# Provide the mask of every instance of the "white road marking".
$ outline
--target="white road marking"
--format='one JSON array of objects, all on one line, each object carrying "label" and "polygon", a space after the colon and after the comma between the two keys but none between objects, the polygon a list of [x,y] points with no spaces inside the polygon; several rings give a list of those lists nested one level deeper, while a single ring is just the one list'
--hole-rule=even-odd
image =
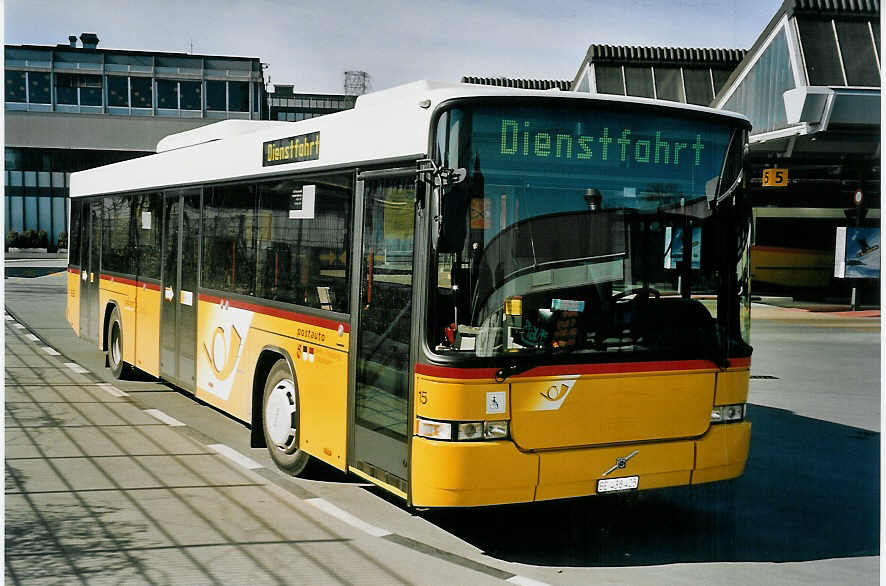
[{"label": "white road marking", "polygon": [[35,335],[30,333],[25,336],[29,341],[36,342],[40,341],[39,338]]},{"label": "white road marking", "polygon": [[382,537],[391,534],[391,532],[367,523],[327,501],[321,498],[313,498],[303,501],[314,506],[324,512],[357,529],[376,537]]},{"label": "white road marking", "polygon": [[247,457],[241,454],[237,451],[224,444],[212,444],[207,446],[229,460],[245,468],[252,470],[262,468],[262,465]]},{"label": "white road marking", "polygon": [[127,397],[128,394],[108,383],[104,383],[96,385],[101,389],[116,397]]},{"label": "white road marking", "polygon": [[43,351],[52,356],[60,356],[61,354],[53,348],[47,346],[43,346],[42,349]]},{"label": "white road marking", "polygon": [[5,320],[8,321],[14,321],[14,319],[11,315],[7,314],[5,314]]},{"label": "white road marking", "polygon": [[168,415],[162,411],[157,409],[148,409],[144,411],[153,417],[166,424],[170,426],[185,426],[184,423]]},{"label": "white road marking", "polygon": [[78,374],[85,374],[90,371],[75,363],[68,363],[64,363],[65,366],[73,371]]},{"label": "white road marking", "polygon": [[17,322],[15,322],[11,325],[15,328],[18,329],[25,329],[25,326]]},{"label": "white road marking", "polygon": [[543,582],[519,575],[516,575],[506,580],[507,582],[521,586],[551,586],[547,583]]}]

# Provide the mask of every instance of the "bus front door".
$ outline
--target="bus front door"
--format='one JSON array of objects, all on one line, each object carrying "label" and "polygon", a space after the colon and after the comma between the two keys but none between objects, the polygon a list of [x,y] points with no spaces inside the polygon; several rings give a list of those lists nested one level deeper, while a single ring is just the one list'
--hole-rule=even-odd
[{"label": "bus front door", "polygon": [[363,181],[363,197],[356,200],[366,202],[362,211],[362,244],[359,272],[359,292],[351,296],[358,299],[355,351],[354,428],[351,466],[406,495],[408,474],[408,400],[412,373],[410,353],[415,195],[415,177]]},{"label": "bus front door", "polygon": [[99,341],[99,294],[100,272],[101,230],[101,200],[84,201],[81,219],[81,261],[80,322],[80,337],[95,342]]},{"label": "bus front door", "polygon": [[186,190],[167,193],[164,199],[162,262],[162,286],[163,296],[161,308],[160,337],[160,373],[162,377],[191,392],[195,391],[196,321],[197,301],[197,269],[199,261],[200,224],[199,220],[200,204],[200,190]]}]

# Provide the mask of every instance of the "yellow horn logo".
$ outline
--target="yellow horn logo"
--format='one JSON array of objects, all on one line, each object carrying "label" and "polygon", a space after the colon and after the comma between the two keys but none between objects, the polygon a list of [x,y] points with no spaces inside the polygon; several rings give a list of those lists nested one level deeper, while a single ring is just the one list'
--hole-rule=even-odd
[{"label": "yellow horn logo", "polygon": [[241,337],[237,331],[236,327],[232,325],[231,330],[231,344],[226,353],[225,333],[223,327],[217,327],[212,336],[212,351],[204,342],[204,348],[208,361],[215,373],[218,380],[224,380],[228,378],[233,371],[242,341]]},{"label": "yellow horn logo", "polygon": [[569,389],[568,385],[563,384],[559,385],[553,385],[549,388],[547,392],[542,395],[549,400],[555,401],[559,399],[564,396]]}]

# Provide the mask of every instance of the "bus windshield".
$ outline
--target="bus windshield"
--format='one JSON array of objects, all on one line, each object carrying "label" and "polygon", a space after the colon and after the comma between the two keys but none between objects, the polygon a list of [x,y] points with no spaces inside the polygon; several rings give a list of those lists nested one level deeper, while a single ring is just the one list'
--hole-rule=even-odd
[{"label": "bus windshield", "polygon": [[[438,191],[439,208],[428,331],[428,346],[439,355],[484,357],[525,353],[647,354],[655,358],[713,358],[746,346],[749,299],[747,279],[748,226],[740,189],[723,198],[739,179],[744,133],[738,124],[670,110],[600,104],[548,107],[537,101],[519,105],[480,104],[451,108],[438,119],[435,154],[440,165],[467,170],[466,180]],[[728,339],[735,341],[732,350],[724,350]]]}]

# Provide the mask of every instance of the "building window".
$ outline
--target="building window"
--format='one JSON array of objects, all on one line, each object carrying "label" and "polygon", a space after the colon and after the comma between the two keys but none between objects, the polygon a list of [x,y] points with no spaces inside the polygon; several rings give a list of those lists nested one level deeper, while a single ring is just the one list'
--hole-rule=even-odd
[{"label": "building window", "polygon": [[87,106],[101,106],[103,101],[102,96],[102,76],[98,75],[80,75],[78,79],[78,85],[80,93],[80,104]]},{"label": "building window", "polygon": [[684,68],[683,73],[685,85],[686,99],[687,103],[706,106],[710,104],[713,99],[713,92],[711,78],[710,69],[690,69]]},{"label": "building window", "polygon": [[120,76],[108,76],[107,80],[108,88],[108,105],[114,107],[129,107],[129,99],[128,78]]},{"label": "building window", "polygon": [[165,109],[178,109],[178,82],[173,80],[157,79],[157,107]]},{"label": "building window", "polygon": [[712,69],[712,75],[714,82],[714,89],[715,95],[719,93],[721,89],[725,86],[731,73],[731,70],[724,70]]},{"label": "building window", "polygon": [[653,98],[654,96],[652,73],[651,67],[636,67],[626,66],[624,70],[627,95],[641,97]]},{"label": "building window", "polygon": [[229,100],[228,105],[229,111],[236,112],[249,112],[249,86],[248,82],[228,82],[228,96]]},{"label": "building window", "polygon": [[226,82],[222,81],[206,81],[206,104],[207,110],[224,111],[227,109],[226,104]]},{"label": "building window", "polygon": [[29,102],[37,104],[51,104],[51,93],[50,74],[46,72],[28,72],[29,98]]},{"label": "building window", "polygon": [[723,105],[723,109],[742,113],[750,119],[754,134],[783,128],[787,125],[787,120],[783,97],[785,92],[794,88],[794,78],[790,60],[787,37],[783,30],[776,35],[757,61],[739,84],[733,89],[733,93]]},{"label": "building window", "polygon": [[679,68],[663,67],[655,67],[654,74],[656,93],[658,99],[668,100],[678,102],[685,102],[685,95],[683,91],[682,76]]},{"label": "building window", "polygon": [[876,61],[875,46],[867,21],[837,21],[835,25],[839,42],[848,85],[853,86],[880,87],[880,76]]},{"label": "building window", "polygon": [[202,110],[202,95],[200,82],[192,82],[180,81],[179,86],[181,109],[186,110]]},{"label": "building window", "polygon": [[5,98],[7,102],[26,102],[27,95],[26,84],[26,72],[6,70],[6,83]]},{"label": "building window", "polygon": [[132,77],[130,81],[132,97],[132,107],[139,108],[153,108],[153,103],[152,78]]},{"label": "building window", "polygon": [[805,19],[797,19],[801,43],[810,85],[834,85],[841,86],[845,84],[837,52],[836,41],[832,21],[824,21]]},{"label": "building window", "polygon": [[56,99],[57,103],[65,105],[77,105],[78,101],[77,96],[76,75],[57,73],[55,75]]},{"label": "building window", "polygon": [[596,83],[598,93],[607,94],[624,95],[624,85],[622,75],[622,70],[620,66],[609,66],[595,65]]}]

